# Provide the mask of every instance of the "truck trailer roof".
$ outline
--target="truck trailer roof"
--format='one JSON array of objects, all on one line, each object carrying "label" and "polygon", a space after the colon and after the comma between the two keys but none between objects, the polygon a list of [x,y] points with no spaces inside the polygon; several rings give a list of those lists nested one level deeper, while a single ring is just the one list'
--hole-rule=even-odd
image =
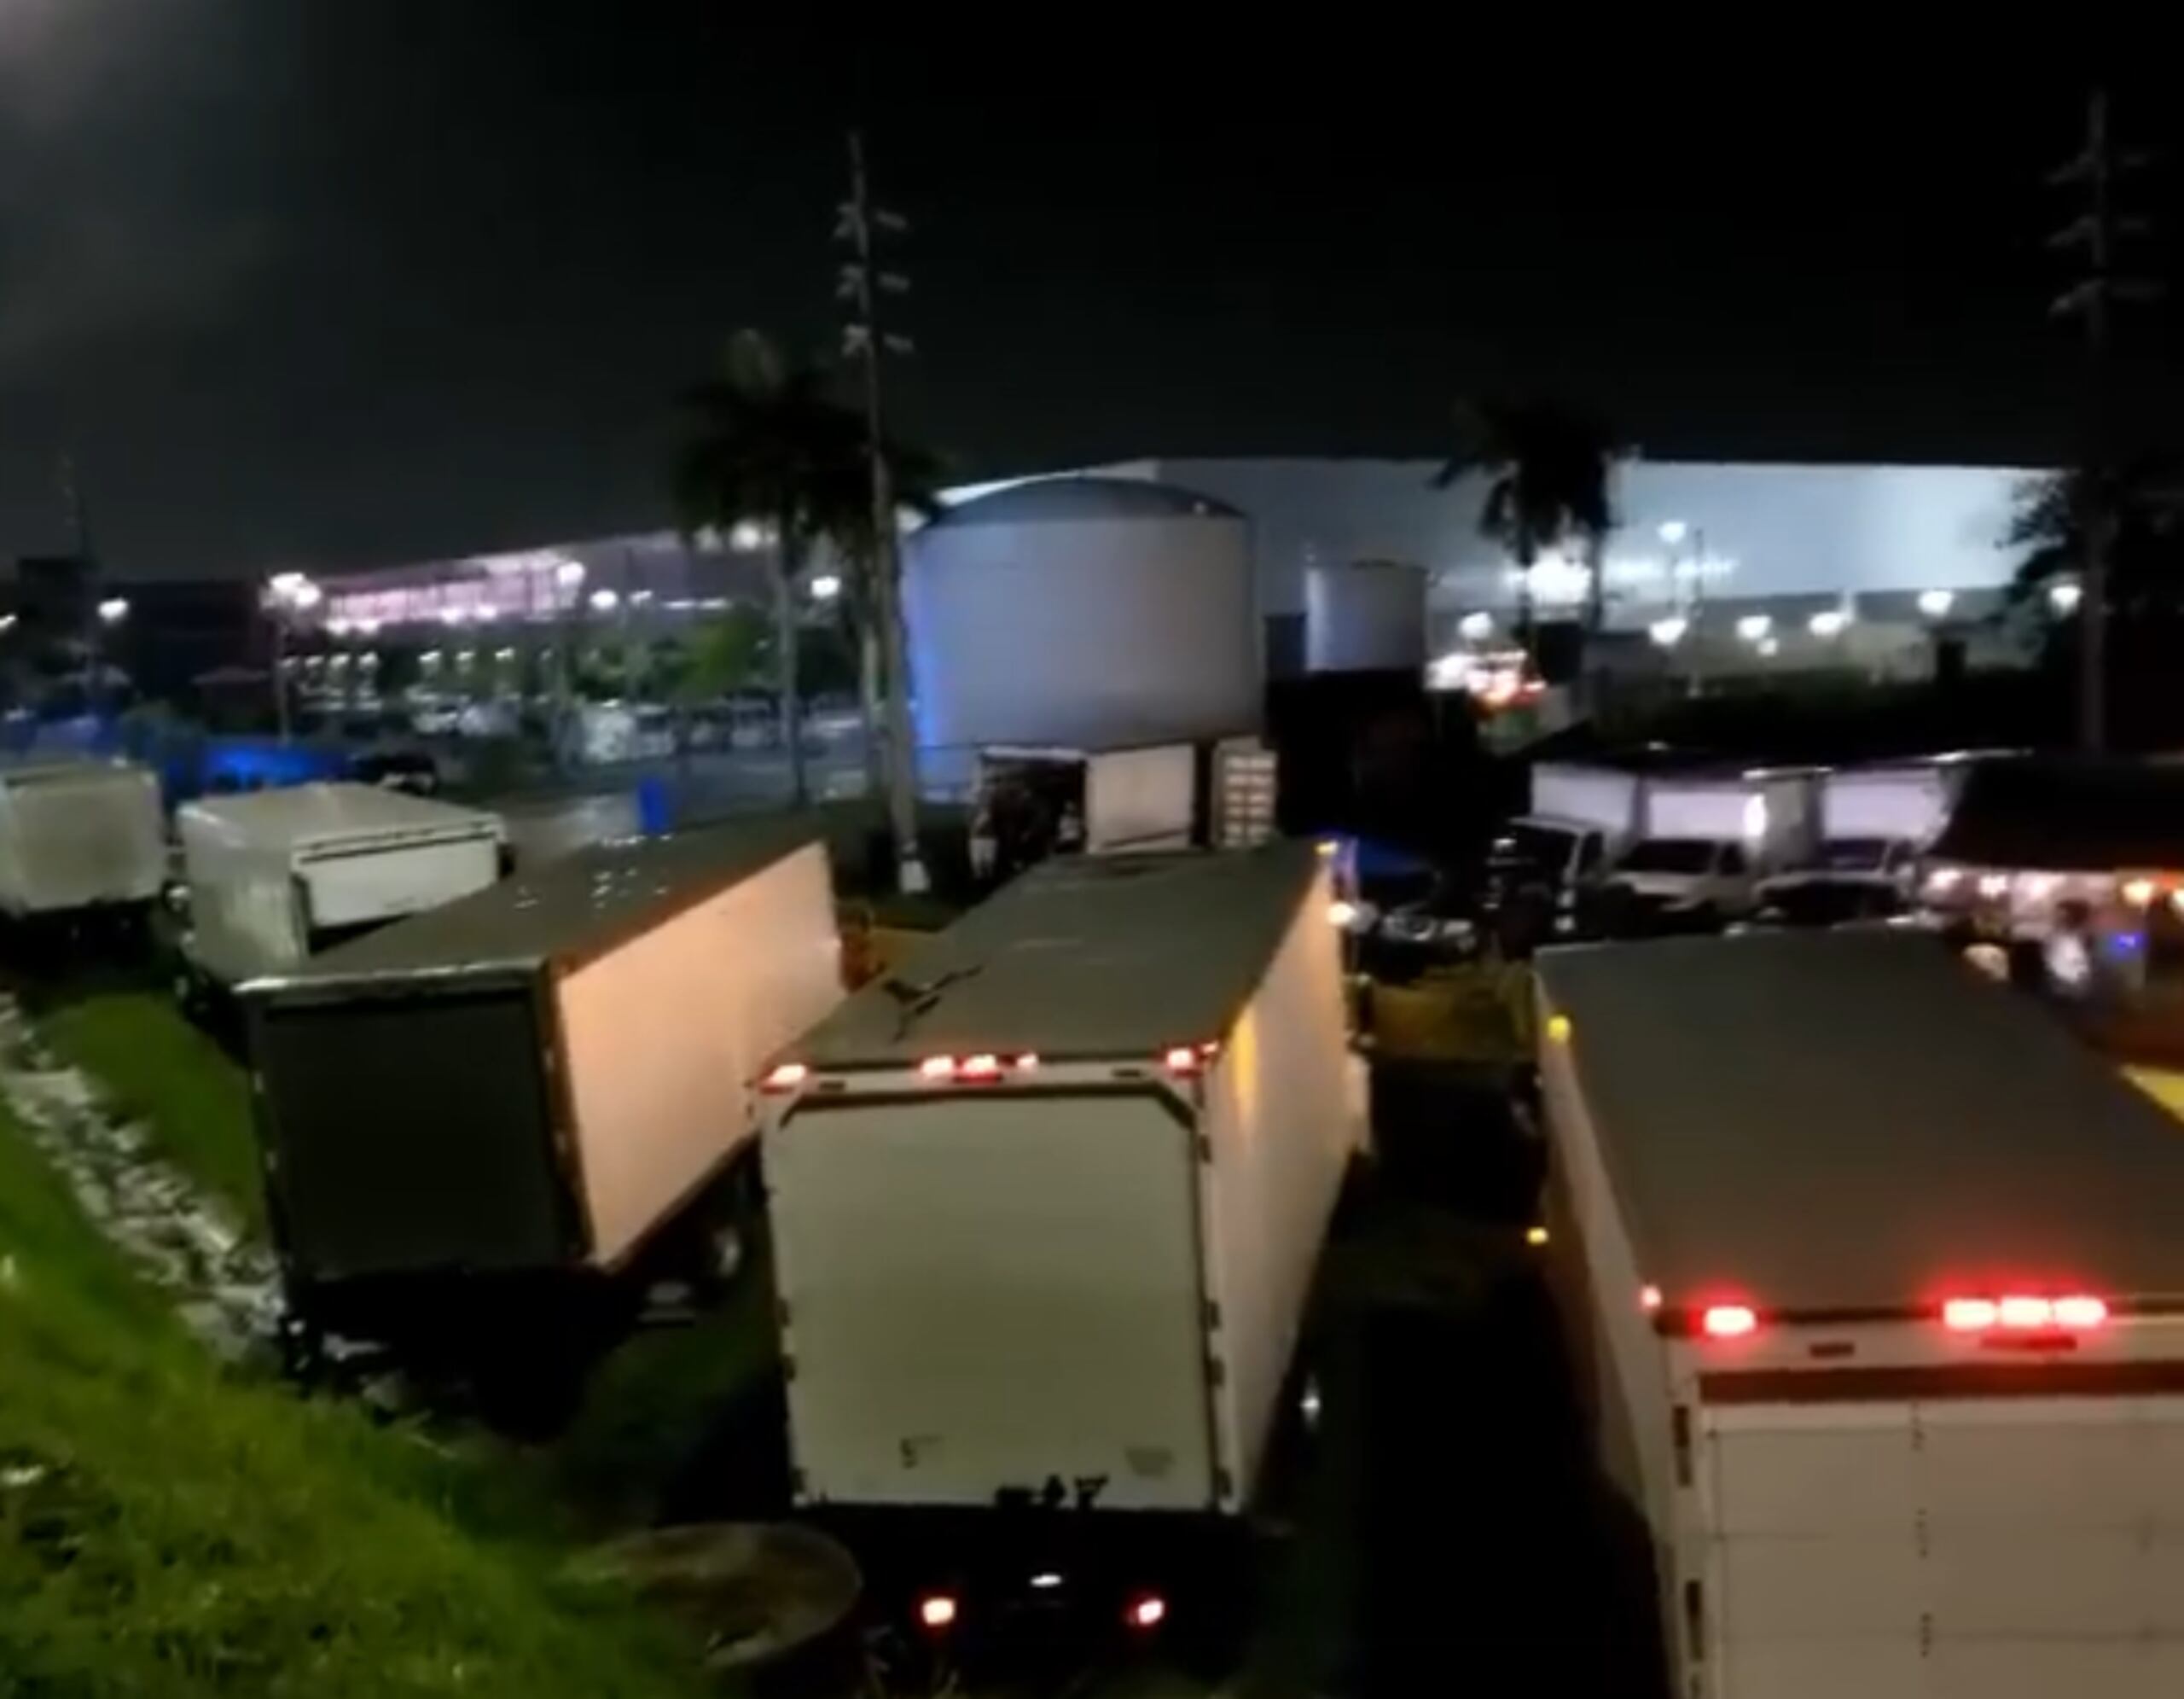
[{"label": "truck trailer roof", "polygon": [[1222,1035],[1258,986],[1316,875],[1316,847],[1288,841],[1239,852],[1083,857],[1050,861],[1027,873],[919,949],[897,973],[857,992],[797,1045],[796,1057],[814,1068],[882,1066],[959,1051],[1033,1053],[1049,1057],[1154,1056],[1169,1047]]},{"label": "truck trailer roof", "polygon": [[474,827],[489,822],[497,829],[497,817],[489,812],[372,785],[333,781],[200,799],[184,806],[180,817],[185,823],[224,842],[246,842],[264,848],[299,848],[407,833],[421,834]]},{"label": "truck trailer roof", "polygon": [[2024,998],[1979,975],[1925,938],[1900,934],[1841,932],[1758,934],[1548,951],[1537,962],[1550,1041],[1567,1043],[1592,1132],[1633,1242],[1641,1277],[1674,1307],[1728,1298],[1787,1314],[1903,1310],[1966,1289],[2088,1291],[2123,1301],[2184,1295],[2184,1138],[2175,1121]]},{"label": "truck trailer roof", "polygon": [[[485,965],[526,966],[556,958],[567,966],[598,955],[711,893],[735,883],[818,840],[810,818],[766,817],[682,833],[596,844],[325,951],[257,989],[270,990]],[[739,941],[729,937],[720,947],[733,951]]]}]

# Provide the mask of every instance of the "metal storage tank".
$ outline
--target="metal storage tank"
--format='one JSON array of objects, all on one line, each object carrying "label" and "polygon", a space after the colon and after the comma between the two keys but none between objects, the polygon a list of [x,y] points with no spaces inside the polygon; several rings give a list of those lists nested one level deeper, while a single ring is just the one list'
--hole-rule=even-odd
[{"label": "metal storage tank", "polygon": [[909,541],[905,596],[920,744],[936,750],[1006,742],[1099,747],[1217,737],[1255,730],[1262,715],[1258,634],[1248,523],[1237,510],[1182,489],[1126,478],[1051,478],[1011,486],[950,508]]},{"label": "metal storage tank", "polygon": [[1422,670],[1426,661],[1427,575],[1422,567],[1395,561],[1369,560],[1338,567],[1313,567],[1306,581],[1306,650],[1309,672]]}]

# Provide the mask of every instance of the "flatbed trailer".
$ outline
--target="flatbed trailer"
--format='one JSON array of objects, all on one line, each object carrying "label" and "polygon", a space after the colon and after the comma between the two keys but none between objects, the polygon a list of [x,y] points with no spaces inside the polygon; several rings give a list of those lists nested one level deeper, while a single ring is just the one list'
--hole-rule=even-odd
[{"label": "flatbed trailer", "polygon": [[1818,1696],[2171,1696],[2184,1691],[2184,1148],[2173,1120],[2026,1000],[1973,973],[1926,939],[1879,930],[1683,940],[1548,951],[1538,961],[1542,1088],[1555,1160],[1548,1225],[1605,1471],[1650,1530],[1670,1692],[1693,1699],[1818,1699]]}]

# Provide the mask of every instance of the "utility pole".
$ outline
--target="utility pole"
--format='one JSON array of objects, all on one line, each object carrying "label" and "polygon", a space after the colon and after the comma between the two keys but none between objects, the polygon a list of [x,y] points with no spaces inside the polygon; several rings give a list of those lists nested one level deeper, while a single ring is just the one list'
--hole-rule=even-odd
[{"label": "utility pole", "polygon": [[886,355],[913,353],[911,341],[885,329],[881,307],[886,297],[908,293],[908,278],[881,267],[879,251],[884,241],[908,234],[907,220],[872,203],[862,135],[853,129],[848,137],[851,195],[839,208],[834,237],[846,245],[851,257],[840,267],[838,293],[851,309],[844,339],[845,353],[861,363],[872,503],[870,602],[879,630],[886,743],[887,806],[897,852],[898,889],[906,893],[921,893],[930,887],[916,832],[915,745],[909,713],[907,652],[902,611],[897,525],[886,447],[881,372]]},{"label": "utility pole", "polygon": [[2107,667],[2110,556],[2117,521],[2110,354],[2115,309],[2121,302],[2150,300],[2160,293],[2156,285],[2118,271],[2118,240],[2146,233],[2148,220],[2121,212],[2117,204],[2119,177],[2149,162],[2148,154],[2117,148],[2111,133],[2107,91],[2097,86],[2089,96],[2083,150],[2049,176],[2050,183],[2083,196],[2084,212],[2050,238],[2050,246],[2082,254],[2082,275],[2051,306],[2053,316],[2083,317],[2088,357],[2083,475],[2086,511],[2078,515],[2083,560],[2078,610],[2080,623],[2079,740],[2083,752],[2097,755],[2107,746]]},{"label": "utility pole", "polygon": [[64,512],[70,551],[78,565],[82,600],[82,639],[85,654],[84,711],[95,719],[102,697],[103,646],[100,611],[101,587],[94,560],[90,520],[78,465],[73,453],[64,450],[58,457],[55,468],[56,482]]}]

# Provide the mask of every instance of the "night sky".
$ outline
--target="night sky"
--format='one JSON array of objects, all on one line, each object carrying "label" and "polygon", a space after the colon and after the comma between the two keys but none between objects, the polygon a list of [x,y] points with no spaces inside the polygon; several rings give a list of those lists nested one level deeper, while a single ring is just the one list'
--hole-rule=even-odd
[{"label": "night sky", "polygon": [[[832,339],[828,233],[848,117],[868,123],[885,196],[915,220],[908,319],[921,354],[898,388],[903,422],[968,477],[1135,454],[1435,452],[1457,393],[1541,391],[1588,403],[1653,456],[2030,461],[2071,439],[2077,345],[2044,311],[2063,266],[2041,243],[2065,208],[2040,176],[2075,144],[2082,84],[1931,68],[1882,73],[1792,53],[1799,75],[1727,76],[1687,51],[1574,74],[1516,46],[1339,40],[1340,15],[1320,11],[1309,40],[1099,31],[1084,16],[1021,13],[1008,32],[851,48],[846,9],[832,39],[753,27],[748,6],[425,0],[0,0],[0,555],[62,545],[54,457],[78,451],[100,556],[120,575],[305,568],[519,544],[657,525],[671,396],[746,323],[815,349]],[[2175,305],[2146,312],[2127,338],[2131,379],[2164,402],[2178,392]],[[2125,90],[2118,116],[2142,135],[2173,120]],[[2183,224],[2172,166],[2140,198]]]}]

